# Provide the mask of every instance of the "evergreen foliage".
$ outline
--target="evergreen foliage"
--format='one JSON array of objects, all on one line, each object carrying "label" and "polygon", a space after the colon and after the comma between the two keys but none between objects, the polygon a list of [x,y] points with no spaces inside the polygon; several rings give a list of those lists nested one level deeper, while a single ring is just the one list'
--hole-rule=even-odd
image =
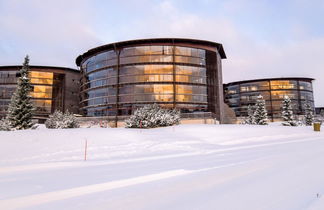
[{"label": "evergreen foliage", "polygon": [[157,104],[152,104],[154,105],[146,105],[136,110],[132,116],[131,115],[129,119],[125,120],[125,127],[128,128],[150,128],[168,126],[179,124],[180,120],[180,112],[174,109],[172,110],[160,108]]},{"label": "evergreen foliage", "polygon": [[313,124],[314,120],[313,110],[311,106],[308,102],[306,102],[305,107],[305,115],[304,117],[305,121],[305,125],[307,126],[311,126]]},{"label": "evergreen foliage", "polygon": [[4,118],[0,120],[0,131],[10,131],[11,129],[10,123],[7,118]]},{"label": "evergreen foliage", "polygon": [[28,56],[26,56],[22,67],[19,73],[20,73],[20,77],[18,79],[18,84],[16,89],[11,99],[11,101],[9,105],[7,118],[9,121],[12,128],[17,130],[33,128],[34,124],[32,121],[32,116],[33,106],[31,102],[31,98],[29,94],[31,90],[30,80],[28,76],[29,68],[29,60]]},{"label": "evergreen foliage", "polygon": [[80,127],[79,123],[76,118],[73,114],[68,112],[68,111],[65,113],[60,112],[62,111],[57,110],[52,114],[54,115],[50,115],[49,119],[46,120],[45,124],[46,128],[55,129],[59,129],[74,128],[78,128]]},{"label": "evergreen foliage", "polygon": [[298,125],[296,121],[294,119],[294,115],[292,109],[291,103],[291,99],[288,96],[284,96],[284,98],[282,102],[282,116],[284,123],[283,121],[282,125],[287,126],[296,126]]},{"label": "evergreen foliage", "polygon": [[267,125],[268,123],[267,111],[265,105],[265,101],[261,95],[259,95],[256,102],[254,114],[255,124],[260,125]]},{"label": "evergreen foliage", "polygon": [[249,105],[248,106],[248,115],[244,122],[244,124],[248,124],[252,125],[255,124],[255,120],[253,106]]}]

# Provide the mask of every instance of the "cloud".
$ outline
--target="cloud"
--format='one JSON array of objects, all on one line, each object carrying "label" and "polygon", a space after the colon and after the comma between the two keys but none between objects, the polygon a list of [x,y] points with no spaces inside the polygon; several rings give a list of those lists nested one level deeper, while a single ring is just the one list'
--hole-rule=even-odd
[{"label": "cloud", "polygon": [[287,41],[283,40],[278,41],[265,38],[261,41],[249,32],[243,30],[236,22],[224,17],[205,17],[186,12],[178,8],[170,1],[165,1],[153,7],[152,12],[148,14],[149,19],[134,20],[133,25],[134,30],[128,25],[131,32],[127,34],[127,39],[148,37],[179,37],[203,39],[223,43],[228,59],[223,60],[223,78],[224,82],[229,82],[242,80],[277,77],[306,77],[315,78],[314,89],[315,102],[317,106],[324,106],[324,97],[321,93],[324,88],[324,59],[321,58],[324,54],[324,38],[316,38],[310,37],[306,27],[293,25],[286,31],[291,31],[290,35],[291,39]]},{"label": "cloud", "polygon": [[29,54],[31,58],[31,64],[54,65],[75,67],[73,63],[76,56],[85,50],[100,43],[92,29],[88,19],[91,13],[88,8],[86,1],[75,1],[77,0],[67,1],[60,0],[52,1],[46,1],[36,0],[26,1],[12,0],[4,2],[0,10],[0,27],[2,31],[0,38],[0,52],[1,60],[0,65],[17,64],[21,63],[25,54]]},{"label": "cloud", "polygon": [[26,53],[30,53],[32,64],[61,65],[74,66],[75,57],[89,49],[102,44],[138,38],[175,37],[202,39],[223,43],[228,59],[223,60],[223,82],[270,77],[283,77],[292,76],[311,77],[315,78],[314,87],[315,102],[317,106],[324,106],[324,95],[320,93],[324,88],[324,59],[322,59],[324,47],[323,29],[314,26],[319,20],[312,20],[310,14],[322,15],[324,7],[320,0],[316,0],[318,7],[302,6],[308,4],[306,0],[290,1],[279,5],[275,2],[239,0],[214,1],[204,0],[199,6],[204,8],[194,8],[198,1],[166,0],[162,1],[142,0],[133,0],[125,2],[106,1],[70,0],[43,1],[39,0],[23,1],[13,0],[0,4],[0,58],[0,65],[21,63],[22,59]]}]

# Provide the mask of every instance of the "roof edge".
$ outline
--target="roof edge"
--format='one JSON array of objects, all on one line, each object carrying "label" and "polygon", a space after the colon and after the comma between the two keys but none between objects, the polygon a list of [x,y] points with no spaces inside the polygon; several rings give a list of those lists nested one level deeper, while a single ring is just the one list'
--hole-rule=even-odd
[{"label": "roof edge", "polygon": [[[55,66],[51,66],[35,65],[29,65],[30,68],[41,68],[39,69],[44,68],[55,69],[66,70],[78,72],[80,71],[77,69],[66,67]],[[23,66],[21,65],[6,65],[4,66],[0,66],[0,70],[4,68],[20,68]]]},{"label": "roof edge", "polygon": [[273,77],[275,78],[270,78],[256,79],[248,80],[236,81],[222,84],[225,86],[240,84],[244,83],[257,82],[272,80],[308,80],[312,81],[316,79],[313,78],[305,77]]},{"label": "roof edge", "polygon": [[227,58],[222,44],[210,41],[197,39],[183,38],[148,38],[146,39],[138,39],[122,41],[107,44],[103,45],[90,49],[76,58],[76,66],[80,66],[82,60],[92,54],[95,54],[102,51],[109,49],[114,49],[120,47],[124,45],[127,46],[127,45],[140,44],[152,43],[167,42],[178,43],[185,42],[209,45],[210,46],[216,47],[220,54],[222,59],[226,59]]}]

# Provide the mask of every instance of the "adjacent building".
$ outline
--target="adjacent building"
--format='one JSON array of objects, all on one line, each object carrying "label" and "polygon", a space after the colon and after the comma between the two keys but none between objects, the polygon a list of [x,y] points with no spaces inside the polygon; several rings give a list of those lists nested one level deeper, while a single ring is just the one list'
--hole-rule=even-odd
[{"label": "adjacent building", "polygon": [[275,120],[281,118],[281,108],[283,99],[285,95],[289,96],[292,101],[292,106],[294,114],[299,115],[303,115],[305,112],[305,103],[309,103],[314,109],[314,104],[312,83],[313,79],[311,78],[301,78],[294,77],[290,78],[276,78],[264,79],[241,81],[224,84],[225,102],[229,107],[233,109],[237,117],[243,117],[247,116],[248,105],[254,105],[258,96],[262,95],[266,102],[266,106],[270,119]]},{"label": "adjacent building", "polygon": [[[32,90],[30,94],[35,108],[34,114],[34,118],[38,119],[41,121],[45,119],[56,110],[60,110],[63,111],[68,110],[73,113],[78,113],[79,103],[79,84],[80,74],[78,70],[69,68],[46,66],[30,66],[30,70],[29,74]],[[19,71],[22,66],[0,66],[0,118],[6,115],[8,106],[10,102],[11,97],[15,90],[17,85],[17,80],[19,76]]]},{"label": "adjacent building", "polygon": [[80,107],[81,114],[88,117],[114,117],[131,115],[135,109],[146,104],[151,104],[156,103],[163,107],[180,109],[182,113],[200,113],[209,112],[214,114],[217,119],[221,121],[224,116],[223,105],[222,65],[221,60],[227,58],[222,45],[214,42],[190,39],[160,38],[158,39],[147,39],[135,40],[113,43],[97,47],[88,51],[81,55],[76,60],[76,64],[80,67],[81,77],[81,83],[80,94],[81,98]]},{"label": "adjacent building", "polygon": [[324,107],[316,107],[315,110],[315,114],[318,115],[324,114]]}]

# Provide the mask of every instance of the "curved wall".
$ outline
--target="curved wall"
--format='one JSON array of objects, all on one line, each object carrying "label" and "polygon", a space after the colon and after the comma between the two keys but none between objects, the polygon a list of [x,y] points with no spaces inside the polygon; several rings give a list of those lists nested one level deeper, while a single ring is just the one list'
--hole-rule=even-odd
[{"label": "curved wall", "polygon": [[211,112],[220,114],[220,103],[223,97],[222,90],[221,67],[221,59],[225,58],[225,54],[220,49],[221,45],[216,43],[196,40],[178,39],[152,39],[150,40],[138,40],[116,43],[93,49],[81,56],[77,57],[77,63],[81,68],[81,112],[86,116],[111,116],[130,115],[136,108],[145,104],[157,103],[165,107],[180,109],[182,113],[203,112]]},{"label": "curved wall", "polygon": [[242,117],[247,116],[247,111],[248,105],[254,105],[256,101],[258,95],[262,95],[266,102],[266,106],[270,119],[276,119],[281,118],[281,108],[283,99],[285,95],[289,96],[292,101],[292,106],[294,114],[299,115],[304,114],[304,107],[306,100],[314,107],[313,91],[312,84],[313,79],[309,78],[273,78],[271,79],[267,79],[253,80],[229,83],[224,85],[225,99],[225,103],[229,105],[234,111],[238,117]]}]

